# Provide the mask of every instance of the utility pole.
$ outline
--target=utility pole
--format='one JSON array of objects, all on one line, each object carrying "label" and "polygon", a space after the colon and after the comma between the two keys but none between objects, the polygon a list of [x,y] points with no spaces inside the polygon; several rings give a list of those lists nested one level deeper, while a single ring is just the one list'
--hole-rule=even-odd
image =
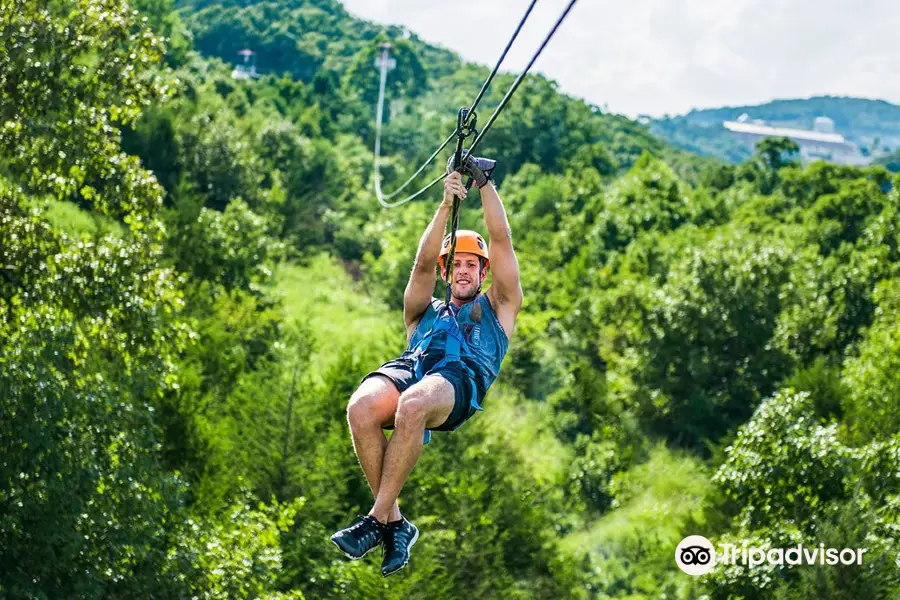
[{"label": "utility pole", "polygon": [[[380,68],[380,84],[376,120],[379,125],[382,123],[383,115],[383,109],[387,72],[396,67],[396,60],[390,57],[391,43],[385,42],[380,47],[382,51],[375,61],[375,66]],[[375,149],[375,157],[380,156],[380,127],[376,136]]]},{"label": "utility pole", "polygon": [[381,55],[375,59],[375,66],[381,68],[384,74],[385,70],[389,70],[395,68],[397,61],[389,56],[390,50],[392,47],[388,41],[379,46],[382,50]]}]

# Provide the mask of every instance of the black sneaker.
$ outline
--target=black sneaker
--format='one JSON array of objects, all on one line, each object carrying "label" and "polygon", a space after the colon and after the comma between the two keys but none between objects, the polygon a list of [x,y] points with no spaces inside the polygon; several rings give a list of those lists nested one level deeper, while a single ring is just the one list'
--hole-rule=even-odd
[{"label": "black sneaker", "polygon": [[408,563],[411,549],[419,537],[419,529],[405,518],[398,522],[386,525],[383,550],[382,574],[386,577],[400,570]]},{"label": "black sneaker", "polygon": [[360,516],[354,524],[333,534],[330,539],[349,559],[356,560],[362,558],[365,554],[377,546],[383,539],[386,526],[378,521],[375,517],[369,515]]}]

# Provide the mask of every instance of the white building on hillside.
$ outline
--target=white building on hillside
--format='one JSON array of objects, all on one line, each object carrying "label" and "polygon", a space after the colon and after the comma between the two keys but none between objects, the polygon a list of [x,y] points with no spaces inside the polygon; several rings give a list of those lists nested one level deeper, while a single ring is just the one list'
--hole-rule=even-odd
[{"label": "white building on hillside", "polygon": [[834,121],[827,117],[818,117],[812,130],[772,126],[759,119],[751,120],[745,112],[735,121],[724,121],[723,126],[739,139],[752,145],[766,137],[787,137],[799,145],[801,158],[808,161],[824,160],[842,164],[859,165],[868,163],[869,159],[862,155],[856,144],[845,139],[844,136],[834,131]]}]

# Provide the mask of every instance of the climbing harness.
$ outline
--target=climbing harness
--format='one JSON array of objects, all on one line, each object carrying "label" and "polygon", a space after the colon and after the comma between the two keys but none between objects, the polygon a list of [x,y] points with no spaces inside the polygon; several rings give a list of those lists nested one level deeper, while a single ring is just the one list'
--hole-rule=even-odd
[{"label": "climbing harness", "polygon": [[[470,407],[479,411],[484,410],[478,401],[478,389],[475,382],[476,374],[461,358],[472,354],[456,319],[456,310],[452,303],[447,302],[440,307],[431,328],[425,335],[409,356],[415,366],[416,379],[420,381],[424,374],[424,361],[427,350],[437,334],[441,332],[446,332],[443,357],[430,368],[431,372],[449,364],[458,363],[471,387]],[[429,443],[431,434],[426,428],[424,436],[424,444]]]}]

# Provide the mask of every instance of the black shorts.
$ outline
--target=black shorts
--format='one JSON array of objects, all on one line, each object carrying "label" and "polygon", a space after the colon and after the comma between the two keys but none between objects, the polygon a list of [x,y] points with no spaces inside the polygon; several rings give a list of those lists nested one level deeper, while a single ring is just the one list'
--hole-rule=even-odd
[{"label": "black shorts", "polygon": [[[428,369],[428,360],[423,367],[423,378],[428,375],[439,374],[453,386],[454,392],[454,406],[447,420],[439,426],[427,428],[436,431],[452,431],[457,429],[477,412],[473,398],[480,404],[484,394],[469,375],[458,362],[450,362],[436,369]],[[375,375],[381,375],[391,380],[401,394],[420,380],[416,376],[416,365],[413,360],[405,357],[401,357],[386,362],[378,369],[366,375],[361,382]],[[384,425],[383,429],[393,429],[393,425]]]}]

